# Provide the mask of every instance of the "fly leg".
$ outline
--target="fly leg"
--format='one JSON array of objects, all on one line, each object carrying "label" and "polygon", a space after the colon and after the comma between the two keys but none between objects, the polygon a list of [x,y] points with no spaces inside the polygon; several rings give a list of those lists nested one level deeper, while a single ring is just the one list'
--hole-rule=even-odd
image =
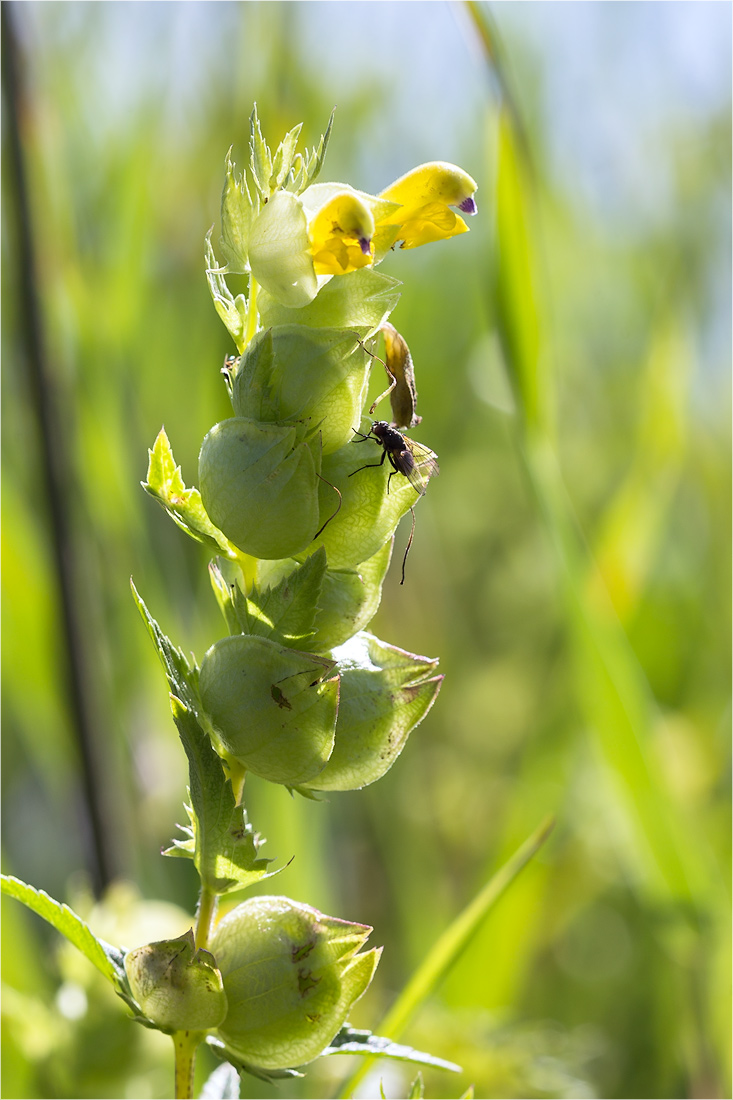
[{"label": "fly leg", "polygon": [[366,465],[354,471],[348,475],[350,477],[363,470],[369,468],[377,468],[383,465],[388,452],[385,450],[383,450],[382,457],[380,462]]}]

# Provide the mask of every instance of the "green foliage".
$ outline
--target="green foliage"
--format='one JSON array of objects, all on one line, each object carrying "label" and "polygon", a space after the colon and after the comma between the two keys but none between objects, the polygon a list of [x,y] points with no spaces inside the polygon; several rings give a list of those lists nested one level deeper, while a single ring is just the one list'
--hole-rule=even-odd
[{"label": "green foliage", "polygon": [[236,559],[240,553],[211,522],[203,507],[199,490],[185,487],[181,474],[180,466],[176,465],[165,430],[161,428],[152,450],[149,450],[149,463],[146,481],[142,483],[145,490],[159,501],[177,525],[194,539],[204,544],[210,549]]},{"label": "green foliage", "polygon": [[49,923],[82,953],[97,969],[106,978],[119,989],[124,988],[125,982],[121,951],[95,937],[85,923],[67,906],[56,901],[43,891],[39,891],[12,876],[2,875],[0,881],[2,892],[17,899]]},{"label": "green foliage", "polygon": [[343,276],[340,280],[327,283],[312,302],[296,310],[284,306],[264,291],[260,292],[259,307],[263,325],[267,327],[292,323],[318,328],[349,329],[356,332],[363,341],[373,335],[399,301],[399,281],[381,272],[375,271],[371,268],[363,268]]},{"label": "green foliage", "polygon": [[227,589],[222,578],[220,589],[224,591],[230,611],[225,611],[226,620],[235,624],[232,633],[238,632],[265,637],[279,645],[300,647],[315,634],[314,625],[327,568],[327,559],[324,549],[320,548],[301,565],[296,565],[295,569],[277,584],[260,592],[256,586],[246,597],[236,583]]}]

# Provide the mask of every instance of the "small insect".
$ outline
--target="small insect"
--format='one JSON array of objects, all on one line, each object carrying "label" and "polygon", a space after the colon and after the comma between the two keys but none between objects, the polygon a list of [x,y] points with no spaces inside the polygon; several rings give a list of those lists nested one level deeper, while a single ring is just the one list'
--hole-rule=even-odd
[{"label": "small insect", "polygon": [[427,448],[406,436],[384,421],[375,421],[368,433],[354,433],[361,437],[358,442],[373,438],[383,447],[383,453],[379,462],[368,464],[351,473],[350,477],[364,469],[382,466],[387,457],[392,468],[388,481],[388,493],[391,480],[395,473],[399,473],[408,479],[410,483],[421,496],[425,493],[430,478],[440,473],[435,454]]},{"label": "small insect", "polygon": [[[360,438],[354,442],[362,442],[372,438],[384,448],[380,462],[366,465],[352,472],[349,476],[353,476],[362,470],[382,466],[387,457],[392,468],[387,485],[388,493],[391,480],[395,473],[399,473],[406,477],[415,490],[422,496],[425,492],[430,478],[439,474],[439,468],[435,454],[427,448],[404,435],[384,421],[378,421],[373,423],[368,433],[354,432]],[[412,520],[411,531],[403,559],[401,584],[404,584],[406,560],[413,541],[415,522],[414,508],[411,506]]]}]

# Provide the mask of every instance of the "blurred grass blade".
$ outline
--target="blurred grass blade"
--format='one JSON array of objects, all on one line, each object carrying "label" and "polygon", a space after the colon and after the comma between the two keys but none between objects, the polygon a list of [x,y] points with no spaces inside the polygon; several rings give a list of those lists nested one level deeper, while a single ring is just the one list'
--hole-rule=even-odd
[{"label": "blurred grass blade", "polygon": [[[639,416],[634,452],[625,477],[616,490],[601,519],[594,544],[599,573],[618,616],[624,624],[632,618],[644,593],[661,544],[669,514],[684,466],[689,417],[688,384],[693,353],[687,332],[676,317],[664,316],[652,335],[651,346],[639,380],[638,394]],[[591,588],[590,597],[596,596],[595,590]]]},{"label": "blurred grass blade", "polygon": [[529,185],[515,138],[509,113],[503,108],[499,114],[498,133],[498,170],[496,186],[496,240],[497,254],[495,272],[496,322],[507,368],[517,404],[528,431],[540,432],[547,430],[548,407],[545,381],[540,370],[540,353],[538,311],[535,293],[530,241],[529,206],[525,192]]},{"label": "blurred grass blade", "polygon": [[[399,1039],[411,1018],[445,977],[453,965],[466,949],[487,915],[548,837],[556,822],[549,816],[505,864],[497,871],[476,896],[438,939],[428,955],[405,987],[390,1011],[377,1028],[378,1032],[395,1040]],[[350,1096],[366,1074],[374,1059],[368,1058],[341,1089],[340,1097]]]}]

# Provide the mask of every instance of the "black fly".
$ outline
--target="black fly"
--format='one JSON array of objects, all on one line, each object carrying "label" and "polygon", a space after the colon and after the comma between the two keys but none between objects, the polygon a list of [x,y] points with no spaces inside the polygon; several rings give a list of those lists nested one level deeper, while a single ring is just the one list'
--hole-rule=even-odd
[{"label": "black fly", "polygon": [[[367,464],[348,475],[352,476],[368,468],[376,468],[382,466],[387,457],[392,468],[387,485],[388,493],[391,480],[395,473],[401,473],[421,496],[425,493],[430,478],[440,473],[435,454],[427,448],[407,437],[384,421],[378,421],[373,423],[368,433],[355,432],[360,438],[355,442],[361,442],[371,438],[380,444],[383,449],[382,457],[378,463]],[[415,520],[414,510],[411,506],[412,518],[412,528],[403,560],[401,584],[404,584],[405,565],[414,534]]]},{"label": "black fly", "polygon": [[439,467],[434,454],[427,448],[404,435],[384,421],[375,421],[367,434],[356,432],[362,441],[372,438],[382,446],[383,452],[379,462],[366,465],[352,472],[351,476],[365,469],[382,466],[387,457],[392,468],[388,481],[388,493],[391,480],[396,472],[407,478],[415,490],[421,495],[425,493],[429,479],[439,473]]}]

